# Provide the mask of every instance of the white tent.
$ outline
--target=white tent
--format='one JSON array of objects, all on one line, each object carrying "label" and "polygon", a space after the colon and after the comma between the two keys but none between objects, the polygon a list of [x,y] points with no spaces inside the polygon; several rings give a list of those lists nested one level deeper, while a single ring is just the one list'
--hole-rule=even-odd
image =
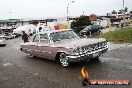
[{"label": "white tent", "polygon": [[24,32],[27,33],[29,35],[33,33],[34,31],[35,33],[35,26],[33,25],[23,25],[25,26],[20,26],[17,28],[13,30],[13,34],[14,33],[22,34],[22,31],[26,31]]}]

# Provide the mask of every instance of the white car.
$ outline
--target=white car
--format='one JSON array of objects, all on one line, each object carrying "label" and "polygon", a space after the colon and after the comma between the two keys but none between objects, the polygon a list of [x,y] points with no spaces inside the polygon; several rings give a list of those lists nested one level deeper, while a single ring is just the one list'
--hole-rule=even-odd
[{"label": "white car", "polygon": [[5,37],[4,36],[0,36],[0,45],[6,46],[4,45],[6,45],[5,41]]},{"label": "white car", "polygon": [[5,39],[11,39],[15,38],[15,35],[13,35],[10,33],[5,33],[4,35]]}]

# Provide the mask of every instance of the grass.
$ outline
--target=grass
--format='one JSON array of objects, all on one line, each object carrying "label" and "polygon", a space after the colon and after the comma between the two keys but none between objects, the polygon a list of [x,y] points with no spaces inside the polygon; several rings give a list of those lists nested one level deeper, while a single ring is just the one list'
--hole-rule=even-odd
[{"label": "grass", "polygon": [[132,27],[123,29],[118,30],[120,29],[114,31],[108,32],[102,35],[102,37],[106,38],[106,40],[114,43],[132,43]]}]

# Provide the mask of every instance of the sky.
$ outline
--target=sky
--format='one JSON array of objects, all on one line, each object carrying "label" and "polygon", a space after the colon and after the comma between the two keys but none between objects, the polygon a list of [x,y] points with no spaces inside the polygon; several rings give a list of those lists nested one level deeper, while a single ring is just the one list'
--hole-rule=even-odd
[{"label": "sky", "polygon": [[[123,0],[74,0],[74,3],[69,3],[73,0],[0,0],[0,19],[18,18],[20,19],[25,18],[38,18],[55,17],[66,17],[67,15],[67,6],[68,8],[68,16],[78,16],[83,15],[83,11],[84,13],[84,15],[96,14],[97,15],[105,15],[107,13],[113,12],[111,11],[114,10],[118,11],[118,10],[123,8]],[[126,8],[127,6],[129,11],[132,10],[132,0],[125,0],[125,6]]]}]

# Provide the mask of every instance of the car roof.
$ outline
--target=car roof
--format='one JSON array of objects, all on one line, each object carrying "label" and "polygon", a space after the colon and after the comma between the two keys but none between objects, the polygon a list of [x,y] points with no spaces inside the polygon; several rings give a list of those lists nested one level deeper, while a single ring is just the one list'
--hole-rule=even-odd
[{"label": "car roof", "polygon": [[59,32],[64,31],[68,31],[73,29],[61,29],[59,30],[49,30],[37,33],[35,34],[39,34],[50,33]]}]

